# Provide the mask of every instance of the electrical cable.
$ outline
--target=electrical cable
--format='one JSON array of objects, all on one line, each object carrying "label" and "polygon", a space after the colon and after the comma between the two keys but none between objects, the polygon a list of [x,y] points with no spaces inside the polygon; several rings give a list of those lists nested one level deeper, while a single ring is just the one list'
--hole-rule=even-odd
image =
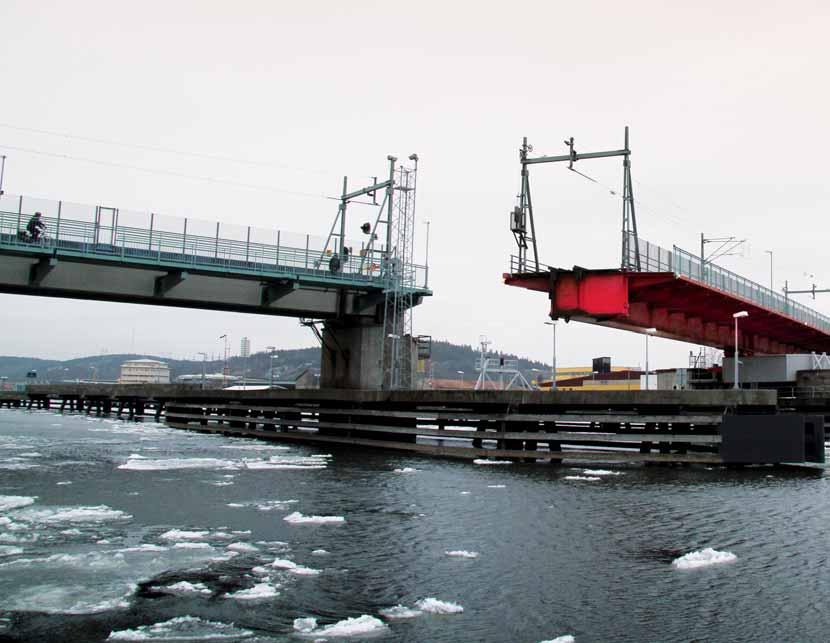
[{"label": "electrical cable", "polygon": [[3,144],[0,148],[48,157],[89,163],[99,165],[143,172],[212,183],[229,185],[249,189],[288,194],[299,196],[318,198],[329,200],[339,200],[339,197],[334,197],[320,193],[312,193],[256,184],[247,183],[214,177],[189,174],[175,171],[144,167],[84,157],[73,156],[68,154],[52,152]]},{"label": "electrical cable", "polygon": [[264,167],[274,167],[296,171],[325,175],[331,175],[338,174],[331,171],[299,167],[272,161],[258,161],[227,156],[196,152],[191,152],[158,146],[122,141],[117,141],[94,137],[77,135],[50,130],[20,126],[4,123],[0,123],[1,128],[86,142],[105,145],[124,147],[201,159]]}]

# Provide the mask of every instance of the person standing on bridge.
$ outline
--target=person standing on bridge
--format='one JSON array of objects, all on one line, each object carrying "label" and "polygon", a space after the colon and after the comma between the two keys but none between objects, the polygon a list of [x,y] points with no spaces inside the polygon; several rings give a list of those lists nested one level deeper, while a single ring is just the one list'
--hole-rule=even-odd
[{"label": "person standing on bridge", "polygon": [[46,225],[42,218],[42,212],[35,212],[35,213],[28,223],[26,229],[32,241],[39,241],[46,227]]}]

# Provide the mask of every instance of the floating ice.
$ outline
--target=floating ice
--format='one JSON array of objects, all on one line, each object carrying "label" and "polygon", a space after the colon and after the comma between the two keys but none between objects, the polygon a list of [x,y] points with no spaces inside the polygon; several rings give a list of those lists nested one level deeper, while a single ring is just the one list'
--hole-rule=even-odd
[{"label": "floating ice", "polygon": [[327,555],[330,553],[329,552],[323,549],[316,549],[311,552],[311,554],[317,556]]},{"label": "floating ice", "polygon": [[59,486],[71,485],[72,483],[72,481],[60,481],[55,484]]},{"label": "floating ice", "polygon": [[496,484],[492,485],[487,485],[488,488],[497,489],[507,488],[506,487],[506,485],[502,484]]},{"label": "floating ice", "polygon": [[96,506],[60,507],[52,507],[40,509],[24,509],[15,513],[15,517],[26,522],[52,524],[66,522],[80,524],[96,523],[100,522],[128,520],[132,519],[132,515],[120,510],[113,509],[105,505]]},{"label": "floating ice", "polygon": [[299,512],[293,512],[283,519],[291,524],[319,524],[342,523],[346,520],[341,516],[306,516]]},{"label": "floating ice", "polygon": [[234,482],[230,481],[206,481],[209,485],[220,487],[225,486],[229,486],[234,485]]},{"label": "floating ice", "polygon": [[461,490],[460,495],[469,495],[472,493],[469,491],[462,491]]},{"label": "floating ice", "polygon": [[424,613],[420,610],[414,609],[401,605],[396,605],[396,606],[379,610],[380,615],[389,619],[405,619],[418,617]]},{"label": "floating ice", "polygon": [[712,548],[706,548],[702,550],[691,552],[674,560],[671,565],[677,569],[682,569],[686,570],[720,564],[732,563],[737,560],[737,556],[730,552],[716,550]]},{"label": "floating ice", "polygon": [[587,476],[616,476],[623,475],[623,473],[619,471],[606,470],[602,469],[585,469],[581,472]]},{"label": "floating ice", "polygon": [[472,463],[479,465],[508,465],[513,463],[507,460],[485,459],[474,459]]},{"label": "floating ice", "polygon": [[116,631],[111,632],[107,640],[114,641],[193,640],[226,639],[236,640],[249,637],[254,633],[249,630],[238,628],[231,624],[210,621],[190,616],[182,616],[160,623],[142,626],[135,629]]},{"label": "floating ice", "polygon": [[176,549],[207,549],[212,548],[210,544],[202,542],[179,542],[172,546]]},{"label": "floating ice", "polygon": [[266,444],[252,442],[251,444],[242,444],[224,445],[220,447],[224,449],[241,450],[266,451],[287,451],[291,450],[291,447]]},{"label": "floating ice", "polygon": [[209,535],[209,531],[204,530],[192,531],[173,529],[161,534],[160,538],[173,541],[198,540],[204,539]]},{"label": "floating ice", "polygon": [[0,512],[3,512],[33,504],[37,497],[23,496],[10,496],[0,495]]},{"label": "floating ice", "polygon": [[259,583],[248,589],[243,590],[239,590],[235,592],[226,594],[225,597],[228,598],[240,600],[255,600],[269,598],[279,595],[276,587],[266,582]]},{"label": "floating ice", "polygon": [[212,591],[202,583],[191,583],[187,581],[181,581],[170,585],[159,587],[154,587],[153,589],[169,593],[182,593],[186,594],[193,593],[207,595],[212,594]]},{"label": "floating ice", "polygon": [[449,614],[460,613],[464,611],[461,605],[454,603],[437,599],[433,597],[429,597],[416,602],[416,607],[424,612],[439,614]]},{"label": "floating ice", "polygon": [[132,553],[155,552],[159,552],[168,551],[169,548],[167,547],[151,544],[142,544],[137,546],[125,548],[117,550],[120,553]]},{"label": "floating ice", "polygon": [[296,575],[316,575],[320,573],[320,571],[316,569],[306,567],[299,565],[292,561],[285,559],[281,559],[277,558],[271,563],[271,567],[285,570]]},{"label": "floating ice", "polygon": [[473,559],[478,557],[480,553],[476,552],[463,550],[453,550],[449,551],[444,551],[447,556]]},{"label": "floating ice", "polygon": [[571,635],[562,635],[553,639],[540,642],[541,643],[575,643],[575,638]]},{"label": "floating ice", "polygon": [[17,547],[16,546],[0,545],[0,557],[10,556],[19,554],[23,552],[23,548]]},{"label": "floating ice", "polygon": [[401,468],[397,468],[392,471],[395,473],[414,473],[419,471],[418,469],[409,467],[405,467]]},{"label": "floating ice", "polygon": [[18,454],[22,457],[43,457],[43,454],[42,454],[38,452],[25,452]]},{"label": "floating ice", "polygon": [[295,631],[304,636],[311,636],[323,638],[328,637],[343,637],[364,636],[378,634],[388,630],[388,626],[381,620],[369,615],[363,615],[358,617],[348,618],[333,624],[318,628],[316,619],[310,617],[308,618],[295,619],[294,624]]},{"label": "floating ice", "polygon": [[298,618],[294,620],[293,625],[295,631],[302,633],[310,633],[317,628],[317,622],[316,618],[310,617],[305,618]]},{"label": "floating ice", "polygon": [[235,461],[213,458],[181,458],[161,459],[131,458],[117,468],[121,469],[138,471],[174,470],[187,469],[222,469],[237,468]]},{"label": "floating ice", "polygon": [[256,552],[260,550],[256,547],[248,543],[240,542],[236,542],[230,544],[226,546],[226,549],[233,551],[245,553],[252,552]]},{"label": "floating ice", "polygon": [[71,586],[37,585],[18,590],[3,607],[8,610],[68,614],[90,614],[128,607],[130,597],[136,589],[136,585],[114,584],[109,586],[89,586],[75,585]]},{"label": "floating ice", "polygon": [[565,476],[564,479],[574,481],[581,481],[592,482],[601,480],[601,477],[592,476],[572,475],[570,476]]}]

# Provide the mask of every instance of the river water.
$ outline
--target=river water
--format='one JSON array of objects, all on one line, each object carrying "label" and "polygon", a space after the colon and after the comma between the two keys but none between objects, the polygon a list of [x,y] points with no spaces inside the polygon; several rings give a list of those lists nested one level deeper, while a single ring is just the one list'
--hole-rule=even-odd
[{"label": "river water", "polygon": [[737,470],[700,467],[586,467],[531,464],[485,465],[381,452],[280,445],[169,429],[163,425],[4,409],[0,414],[0,639],[16,641],[190,640],[271,641],[337,640],[440,641],[825,641],[830,639],[828,544],[828,479],[821,473],[793,473],[767,468]]}]

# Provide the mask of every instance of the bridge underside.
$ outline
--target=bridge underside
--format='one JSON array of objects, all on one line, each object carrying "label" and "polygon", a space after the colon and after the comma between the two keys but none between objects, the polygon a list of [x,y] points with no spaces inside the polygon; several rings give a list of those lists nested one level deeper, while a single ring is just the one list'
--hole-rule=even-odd
[{"label": "bridge underside", "polygon": [[742,352],[764,354],[830,352],[830,334],[777,311],[767,309],[757,304],[671,272],[622,272],[618,270],[588,270],[576,268],[535,273],[504,274],[505,284],[548,293],[551,303],[550,314],[552,318],[561,318],[643,333],[654,327],[658,336],[718,348],[731,354],[735,345],[733,313],[746,310],[750,316],[741,319],[739,343]]},{"label": "bridge underside", "polygon": [[358,289],[352,286],[330,286],[301,278],[267,278],[239,273],[222,273],[198,269],[129,264],[113,261],[105,262],[54,254],[48,251],[12,253],[6,251],[0,255],[0,292],[4,293],[154,305],[283,316],[331,319],[355,317],[369,319],[375,318],[383,298],[379,288]]}]

